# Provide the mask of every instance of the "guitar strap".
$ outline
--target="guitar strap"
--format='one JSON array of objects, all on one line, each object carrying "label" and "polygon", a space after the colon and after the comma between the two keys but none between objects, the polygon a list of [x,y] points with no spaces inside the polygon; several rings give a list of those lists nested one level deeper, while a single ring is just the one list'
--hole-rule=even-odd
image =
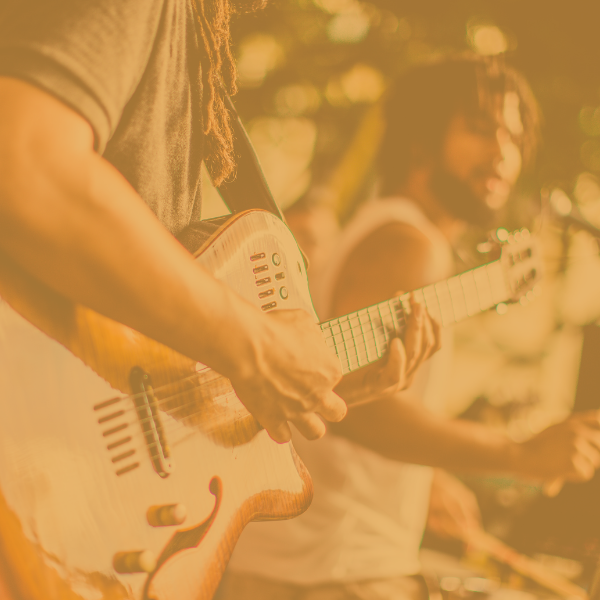
[{"label": "guitar strap", "polygon": [[232,181],[222,183],[217,189],[221,197],[229,209],[234,213],[255,208],[266,209],[282,219],[282,214],[273,197],[265,178],[257,156],[247,133],[229,96],[225,94],[225,103],[232,116],[231,122],[234,136],[234,152],[237,163],[237,175]]},{"label": "guitar strap", "polygon": [[[245,129],[230,98],[226,94],[225,99],[227,108],[232,114],[232,126],[234,137],[234,153],[237,163],[237,173],[235,179],[217,186],[217,190],[226,205],[232,213],[237,213],[252,209],[265,209],[284,221],[283,216],[271,193],[261,168],[256,154]],[[229,214],[219,217],[190,223],[177,237],[181,244],[193,254],[229,219]],[[306,257],[303,252],[306,266],[308,264]]]}]

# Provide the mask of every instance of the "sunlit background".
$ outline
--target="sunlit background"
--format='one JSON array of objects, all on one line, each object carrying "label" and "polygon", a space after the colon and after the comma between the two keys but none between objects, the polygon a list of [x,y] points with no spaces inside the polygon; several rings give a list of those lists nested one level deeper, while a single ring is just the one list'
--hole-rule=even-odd
[{"label": "sunlit background", "polygon": [[[342,222],[369,192],[371,165],[381,131],[376,104],[395,75],[417,60],[452,51],[470,49],[485,56],[502,54],[528,77],[543,112],[543,146],[534,172],[521,179],[503,215],[506,228],[530,227],[539,237],[546,272],[541,294],[533,303],[511,307],[506,315],[489,313],[456,327],[456,366],[447,399],[447,412],[453,415],[464,413],[503,429],[516,439],[523,439],[569,413],[574,399],[582,341],[582,326],[600,318],[600,264],[598,243],[590,234],[565,226],[549,214],[552,205],[556,213],[578,204],[583,216],[600,228],[600,2],[589,0],[564,3],[535,0],[492,2],[457,0],[453,2],[374,0],[277,0],[261,12],[234,21],[234,34],[240,89],[235,102],[255,146],[275,199],[284,210],[308,193],[337,210]],[[497,480],[489,484],[496,495],[489,501],[507,507],[520,504],[525,496],[540,491],[509,480]],[[206,180],[204,218],[222,214],[227,211]],[[487,259],[474,249],[482,238],[465,241],[465,269]],[[488,527],[502,534],[502,522],[491,520]],[[510,121],[510,100],[505,117]]]}]

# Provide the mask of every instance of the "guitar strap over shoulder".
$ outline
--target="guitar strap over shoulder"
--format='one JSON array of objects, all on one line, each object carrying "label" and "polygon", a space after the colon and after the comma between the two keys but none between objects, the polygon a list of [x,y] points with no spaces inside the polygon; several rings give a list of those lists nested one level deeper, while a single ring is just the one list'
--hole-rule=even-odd
[{"label": "guitar strap over shoulder", "polygon": [[234,213],[241,212],[245,210],[258,208],[268,210],[283,220],[282,214],[273,197],[265,178],[257,156],[247,133],[229,96],[225,95],[225,104],[232,115],[231,123],[234,136],[234,151],[237,162],[237,170],[236,177],[231,181],[222,183],[217,189],[228,208]]},{"label": "guitar strap over shoulder", "polygon": [[[232,126],[234,137],[234,151],[237,162],[237,168],[236,177],[231,181],[222,183],[217,189],[223,201],[232,213],[237,213],[252,209],[263,209],[272,213],[284,221],[283,216],[271,193],[254,149],[229,96],[225,95],[226,108],[232,112]],[[229,219],[230,214],[206,220],[193,221],[182,231],[177,235],[177,239],[187,250],[193,254]],[[305,256],[305,264],[308,264]]]}]

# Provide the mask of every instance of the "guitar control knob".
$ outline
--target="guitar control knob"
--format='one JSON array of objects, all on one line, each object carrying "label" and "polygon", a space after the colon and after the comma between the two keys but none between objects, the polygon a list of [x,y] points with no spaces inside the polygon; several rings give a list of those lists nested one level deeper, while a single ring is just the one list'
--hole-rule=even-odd
[{"label": "guitar control knob", "polygon": [[157,561],[155,554],[150,551],[146,550],[142,551],[120,552],[115,554],[113,558],[113,566],[116,572],[123,574],[142,573],[149,573],[155,570]]},{"label": "guitar control knob", "polygon": [[272,256],[272,261],[275,266],[279,266],[281,263],[281,258],[279,254],[278,253],[274,253]]},{"label": "guitar control knob", "polygon": [[187,517],[187,508],[182,504],[172,504],[170,505],[159,505],[150,507],[147,512],[147,519],[149,524],[154,527],[158,527],[178,525],[184,522]]},{"label": "guitar control knob", "polygon": [[287,299],[288,297],[288,291],[286,287],[285,286],[280,288],[280,295],[282,299]]}]

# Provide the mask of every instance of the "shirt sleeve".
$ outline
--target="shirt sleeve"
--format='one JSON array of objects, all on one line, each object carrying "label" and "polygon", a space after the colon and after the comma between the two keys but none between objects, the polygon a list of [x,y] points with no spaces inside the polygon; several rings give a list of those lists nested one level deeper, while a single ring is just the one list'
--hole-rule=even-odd
[{"label": "shirt sleeve", "polygon": [[4,0],[0,13],[0,75],[16,77],[38,86],[53,95],[86,118],[94,130],[96,151],[102,153],[118,124],[124,108],[136,89],[151,55],[165,0]]}]

